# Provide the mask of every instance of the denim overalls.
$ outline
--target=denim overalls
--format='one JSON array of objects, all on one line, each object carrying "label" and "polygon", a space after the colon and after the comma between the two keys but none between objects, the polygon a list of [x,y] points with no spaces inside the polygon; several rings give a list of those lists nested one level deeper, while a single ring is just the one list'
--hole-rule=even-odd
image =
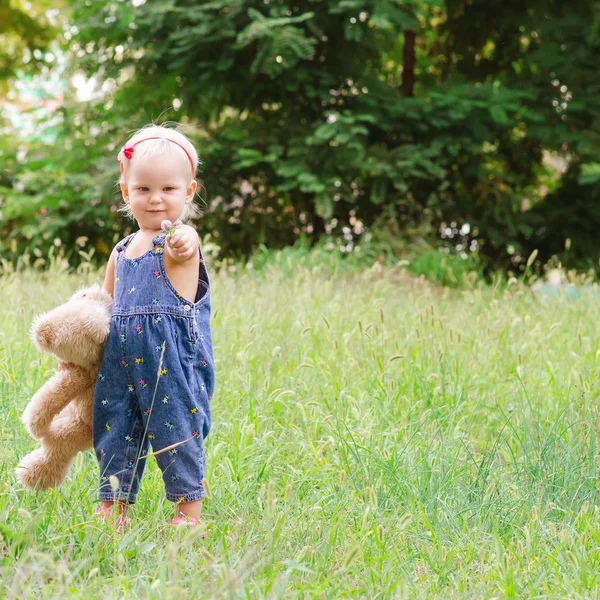
[{"label": "denim overalls", "polygon": [[[140,257],[132,259],[125,258],[125,249],[135,234],[128,236],[117,245],[114,294],[115,301],[109,334],[95,390],[93,422],[93,443],[100,466],[100,500],[118,500],[135,501],[150,444],[163,475],[167,499],[174,502],[188,502],[198,500],[206,494],[203,484],[206,468],[203,441],[211,427],[210,401],[214,388],[214,364],[210,326],[210,288],[208,275],[201,254],[196,300],[193,304],[179,294],[167,277],[164,264],[165,234],[161,233],[153,237],[153,247]],[[113,475],[117,477],[120,486],[114,491],[108,478]]]}]

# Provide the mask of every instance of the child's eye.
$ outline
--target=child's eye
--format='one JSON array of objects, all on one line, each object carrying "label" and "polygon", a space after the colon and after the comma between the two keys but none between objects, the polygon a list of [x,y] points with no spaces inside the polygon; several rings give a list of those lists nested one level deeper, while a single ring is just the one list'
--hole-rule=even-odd
[{"label": "child's eye", "polygon": [[170,186],[166,187],[165,188],[166,191],[171,191],[175,189],[174,187],[168,187]]},{"label": "child's eye", "polygon": [[143,186],[138,188],[139,191],[144,192],[148,191],[148,188]]}]

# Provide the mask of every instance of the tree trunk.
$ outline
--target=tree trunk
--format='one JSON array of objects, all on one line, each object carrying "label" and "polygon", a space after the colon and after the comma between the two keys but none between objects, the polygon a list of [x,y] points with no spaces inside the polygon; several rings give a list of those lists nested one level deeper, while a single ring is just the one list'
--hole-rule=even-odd
[{"label": "tree trunk", "polygon": [[415,57],[415,44],[416,34],[414,30],[404,30],[404,37],[403,60],[402,90],[405,97],[412,97],[414,94],[414,79]]}]

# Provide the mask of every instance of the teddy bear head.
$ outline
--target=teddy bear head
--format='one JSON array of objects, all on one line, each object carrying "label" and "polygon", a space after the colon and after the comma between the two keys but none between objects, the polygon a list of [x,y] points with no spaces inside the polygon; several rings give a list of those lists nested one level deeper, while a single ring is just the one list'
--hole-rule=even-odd
[{"label": "teddy bear head", "polygon": [[40,350],[54,354],[62,361],[91,369],[98,366],[102,358],[104,344],[108,336],[113,302],[111,295],[96,284],[78,291],[65,303],[52,310],[37,317],[32,324],[31,335],[35,344]]}]

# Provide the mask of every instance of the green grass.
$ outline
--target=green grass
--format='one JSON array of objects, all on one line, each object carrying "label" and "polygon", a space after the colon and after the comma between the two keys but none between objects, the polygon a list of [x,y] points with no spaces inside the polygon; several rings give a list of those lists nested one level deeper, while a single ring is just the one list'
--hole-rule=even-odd
[{"label": "green grass", "polygon": [[209,495],[204,508],[208,537],[165,527],[173,506],[163,499],[162,479],[153,459],[145,473],[131,531],[120,537],[92,519],[99,470],[91,453],[79,457],[66,484],[58,490],[36,495],[20,488],[12,472],[20,457],[36,446],[18,419],[30,396],[54,371],[56,360],[33,349],[27,334],[34,315],[58,305],[83,283],[102,280],[98,273],[68,274],[55,267],[43,275],[29,271],[0,278],[0,598],[341,598],[588,598],[600,595],[600,512],[598,494],[598,374],[600,299],[587,295],[577,299],[539,300],[526,288],[450,290],[433,286],[385,268],[334,274],[305,258],[264,264],[259,272],[213,273],[213,331],[218,380],[213,405],[213,429],[206,441]]}]

